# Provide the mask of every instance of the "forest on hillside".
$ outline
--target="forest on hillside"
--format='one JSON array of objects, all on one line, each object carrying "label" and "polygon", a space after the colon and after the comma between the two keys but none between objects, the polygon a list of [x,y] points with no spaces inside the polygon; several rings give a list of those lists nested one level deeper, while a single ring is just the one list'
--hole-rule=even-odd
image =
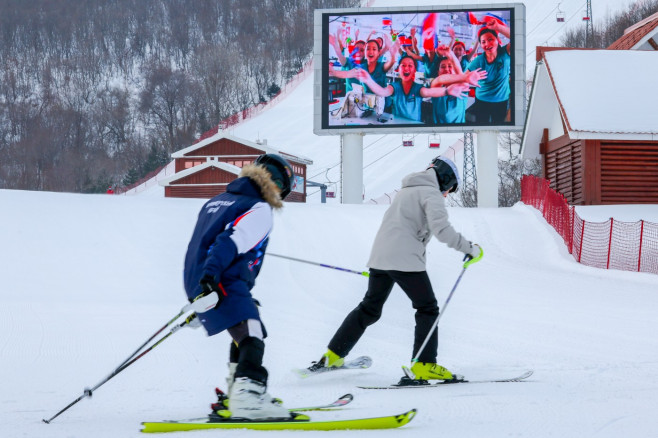
[{"label": "forest on hillside", "polygon": [[[187,146],[224,119],[256,104],[268,101],[312,57],[314,9],[359,7],[358,0],[0,0],[0,183],[0,189],[44,190],[89,193],[104,192],[109,186],[126,187],[170,161],[170,154]],[[658,0],[638,0],[617,16],[597,19],[591,35],[585,35],[585,25],[566,32],[560,42],[561,46],[605,48],[621,36],[626,28],[658,11]]]},{"label": "forest on hillside", "polygon": [[596,25],[592,26],[592,32],[588,37],[585,26],[576,27],[566,31],[560,40],[560,46],[567,47],[587,48],[604,49],[608,47],[623,35],[625,30],[630,27],[648,17],[658,12],[658,0],[636,0],[619,13],[605,18],[595,17]]},{"label": "forest on hillside", "polygon": [[169,161],[170,154],[191,144],[203,133],[230,115],[271,98],[312,56],[314,10],[318,8],[339,8],[359,6],[357,0],[0,0],[0,168],[0,188],[94,193],[103,192],[110,186],[125,186]]}]

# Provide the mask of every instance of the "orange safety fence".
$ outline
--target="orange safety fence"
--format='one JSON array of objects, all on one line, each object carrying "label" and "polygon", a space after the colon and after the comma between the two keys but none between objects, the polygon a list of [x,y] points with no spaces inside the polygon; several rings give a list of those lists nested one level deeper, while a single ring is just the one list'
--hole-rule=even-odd
[{"label": "orange safety fence", "polygon": [[538,209],[546,220],[563,239],[568,250],[573,256],[575,260],[585,265],[607,269],[643,272],[658,274],[658,224],[642,220],[635,222],[623,222],[611,218],[604,222],[588,222],[579,217],[574,207],[570,206],[563,195],[550,188],[548,180],[530,175],[523,175],[521,182],[522,193],[520,201]]}]

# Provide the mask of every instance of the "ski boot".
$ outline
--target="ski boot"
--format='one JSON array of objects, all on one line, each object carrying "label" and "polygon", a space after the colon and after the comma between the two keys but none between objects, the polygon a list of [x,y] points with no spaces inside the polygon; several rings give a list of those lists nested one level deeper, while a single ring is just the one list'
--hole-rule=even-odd
[{"label": "ski boot", "polygon": [[441,380],[445,382],[457,381],[461,380],[459,376],[453,374],[444,367],[435,363],[415,362],[410,369],[403,365],[403,370],[405,374],[397,384],[399,386],[416,386],[429,385],[431,380]]},{"label": "ski boot", "polygon": [[[228,402],[230,414],[230,418],[239,418],[249,420],[286,420],[296,418],[293,414],[280,403],[280,400],[272,398],[266,391],[266,387],[265,383],[245,377],[241,377],[235,379],[230,392]],[[222,410],[217,412],[222,416],[226,416],[227,412],[221,414]]]},{"label": "ski boot", "polygon": [[[229,396],[225,393],[219,388],[215,388],[215,392],[218,399],[216,403],[211,403],[211,410],[215,413],[219,411],[229,410]],[[272,402],[280,405],[284,404],[282,400],[278,398],[272,398]]]},{"label": "ski boot", "polygon": [[344,358],[342,358],[332,351],[328,350],[317,362],[313,362],[311,366],[307,368],[311,372],[316,372],[323,368],[339,368],[343,366],[344,362]]},{"label": "ski boot", "polygon": [[416,380],[453,380],[453,374],[448,370],[442,366],[435,363],[416,362],[412,365],[411,370]]},{"label": "ski boot", "polygon": [[[224,392],[219,388],[215,387],[215,393],[217,397],[217,402],[211,404],[211,409],[213,413],[217,413],[217,411],[223,411],[228,410],[229,404],[229,398],[228,394]],[[234,382],[234,377],[237,367],[237,363],[228,363],[229,373],[228,377],[226,379],[228,391],[226,392],[230,393]],[[272,401],[282,406],[283,401],[278,398],[273,398]]]}]

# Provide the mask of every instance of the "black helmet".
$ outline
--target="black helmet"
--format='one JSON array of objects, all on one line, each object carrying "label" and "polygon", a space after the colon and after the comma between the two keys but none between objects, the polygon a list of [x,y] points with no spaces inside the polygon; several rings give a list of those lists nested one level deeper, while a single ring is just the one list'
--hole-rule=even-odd
[{"label": "black helmet", "polygon": [[455,165],[452,161],[444,157],[438,156],[433,160],[428,168],[433,168],[436,173],[439,186],[441,192],[448,192],[452,193],[457,191],[460,183],[460,179],[459,174]]},{"label": "black helmet", "polygon": [[272,181],[281,189],[281,199],[283,199],[291,192],[292,184],[294,177],[294,173],[290,164],[282,157],[276,154],[262,154],[255,160],[254,164],[263,166],[270,173]]}]

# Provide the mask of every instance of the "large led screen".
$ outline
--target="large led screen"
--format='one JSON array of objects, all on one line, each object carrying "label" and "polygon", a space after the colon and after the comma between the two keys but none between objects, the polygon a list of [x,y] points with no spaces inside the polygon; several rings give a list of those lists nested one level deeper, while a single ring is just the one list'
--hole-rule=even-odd
[{"label": "large led screen", "polygon": [[464,132],[479,129],[520,129],[524,120],[523,95],[525,88],[522,83],[525,69],[524,8],[523,4],[501,4],[456,9],[380,8],[341,10],[321,10],[316,13],[315,75],[316,99],[315,132],[321,134],[351,132],[401,131]]}]

